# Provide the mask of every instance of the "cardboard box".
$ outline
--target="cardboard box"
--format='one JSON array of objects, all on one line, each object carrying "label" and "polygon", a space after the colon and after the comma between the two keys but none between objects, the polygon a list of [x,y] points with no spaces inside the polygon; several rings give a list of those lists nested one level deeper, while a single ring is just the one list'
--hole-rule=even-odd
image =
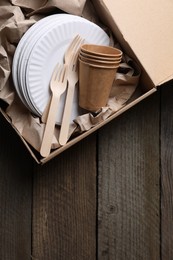
[{"label": "cardboard box", "polygon": [[[41,158],[24,139],[14,127],[15,130],[37,163],[43,164],[59,154],[106,124],[127,110],[153,93],[157,90],[157,86],[162,84],[173,78],[173,50],[171,36],[173,29],[173,16],[172,12],[173,8],[173,3],[170,1],[163,2],[163,0],[157,1],[145,1],[140,2],[136,0],[129,1],[125,0],[120,1],[104,0],[92,0],[93,3],[103,23],[109,27],[119,42],[124,52],[134,59],[139,64],[142,71],[136,97],[135,97],[122,108],[108,118],[89,130],[72,139],[65,145],[55,150],[46,158]],[[1,112],[10,124],[12,123],[5,112],[1,108]]]}]

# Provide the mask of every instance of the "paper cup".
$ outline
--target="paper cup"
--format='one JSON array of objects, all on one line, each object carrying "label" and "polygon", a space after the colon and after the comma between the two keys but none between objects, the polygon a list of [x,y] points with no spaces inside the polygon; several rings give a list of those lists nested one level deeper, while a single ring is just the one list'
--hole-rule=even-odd
[{"label": "paper cup", "polygon": [[82,109],[83,108],[92,112],[96,112],[102,107],[106,106],[112,86],[116,73],[118,66],[99,66],[91,64],[89,64],[79,59],[79,105]]},{"label": "paper cup", "polygon": [[111,57],[113,58],[118,57],[122,57],[122,51],[116,48],[109,46],[98,45],[90,44],[85,44],[81,46],[81,50],[86,53],[91,54],[96,56],[97,55],[104,57],[106,56],[107,57]]}]

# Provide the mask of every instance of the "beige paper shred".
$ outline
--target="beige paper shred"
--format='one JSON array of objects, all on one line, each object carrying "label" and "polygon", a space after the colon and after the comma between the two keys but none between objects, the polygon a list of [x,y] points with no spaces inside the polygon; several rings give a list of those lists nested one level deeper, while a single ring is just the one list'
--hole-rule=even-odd
[{"label": "beige paper shred", "polygon": [[[4,101],[8,106],[6,112],[10,119],[13,125],[24,139],[34,148],[39,151],[44,130],[45,124],[41,123],[41,119],[33,115],[23,104],[18,97],[13,84],[11,71],[13,56],[17,45],[23,35],[27,30],[31,26],[37,21],[42,18],[53,13],[67,12],[68,13],[82,16],[89,20],[98,24],[99,20],[97,16],[96,11],[90,1],[82,0],[74,0],[72,1],[66,0],[1,0],[0,5],[0,99]],[[140,71],[137,65],[128,57],[124,54],[123,61],[115,78],[110,97],[108,101],[107,106],[102,108],[100,112],[96,115],[90,113],[86,113],[76,118],[72,124],[70,125],[69,138],[73,136],[74,133],[81,133],[88,130],[98,124],[123,107],[132,95],[137,87],[140,75]],[[56,125],[52,145],[52,149],[56,149],[60,146],[58,142],[60,127]],[[120,47],[109,31],[110,30],[99,23],[109,34],[111,41],[111,46]]]}]

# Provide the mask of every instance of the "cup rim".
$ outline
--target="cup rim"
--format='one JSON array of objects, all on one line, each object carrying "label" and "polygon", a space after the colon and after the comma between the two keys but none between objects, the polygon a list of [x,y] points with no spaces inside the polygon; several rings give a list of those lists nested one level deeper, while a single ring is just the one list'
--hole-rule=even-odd
[{"label": "cup rim", "polygon": [[82,61],[79,57],[79,61],[82,63],[91,67],[100,68],[101,70],[101,68],[105,69],[103,68],[108,69],[117,69],[119,66],[120,65],[116,66],[107,66],[97,65]]},{"label": "cup rim", "polygon": [[104,64],[109,66],[114,65],[120,64],[120,61],[122,60],[111,62],[113,61],[105,61],[94,59],[96,60],[85,57],[83,57],[83,56],[79,54],[79,57],[82,61],[87,62],[94,64],[99,64],[97,65],[101,64],[100,65]]},{"label": "cup rim", "polygon": [[[101,56],[106,57],[104,56],[111,57],[121,57],[122,55],[122,51],[120,49],[110,46],[103,45],[89,44],[83,44],[81,47],[81,49],[83,52],[92,54]],[[119,53],[108,53],[96,52],[92,50],[88,50],[84,48],[88,46],[91,46],[100,48],[103,47],[106,49],[113,50],[113,51],[117,51]]]},{"label": "cup rim", "polygon": [[82,48],[80,51],[80,54],[85,57],[88,57],[92,59],[96,59],[94,58],[104,61],[118,61],[122,59],[122,56],[112,57],[103,56],[95,55],[93,53],[93,55],[86,52],[83,52]]},{"label": "cup rim", "polygon": [[98,56],[90,55],[81,51],[80,51],[79,55],[80,55],[84,58],[93,60],[94,62],[94,60],[102,62],[111,62],[109,63],[113,62],[111,63],[116,62],[120,62],[122,59],[122,57],[112,58],[111,59],[109,58]]}]

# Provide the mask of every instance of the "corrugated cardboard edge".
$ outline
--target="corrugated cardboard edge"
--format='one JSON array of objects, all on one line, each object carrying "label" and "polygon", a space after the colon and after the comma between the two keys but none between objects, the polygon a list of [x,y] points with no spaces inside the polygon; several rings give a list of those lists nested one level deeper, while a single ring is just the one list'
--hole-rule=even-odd
[{"label": "corrugated cardboard edge", "polygon": [[173,74],[170,75],[170,76],[166,78],[162,81],[159,83],[158,82],[158,86],[164,85],[166,83],[172,80],[173,80]]}]

